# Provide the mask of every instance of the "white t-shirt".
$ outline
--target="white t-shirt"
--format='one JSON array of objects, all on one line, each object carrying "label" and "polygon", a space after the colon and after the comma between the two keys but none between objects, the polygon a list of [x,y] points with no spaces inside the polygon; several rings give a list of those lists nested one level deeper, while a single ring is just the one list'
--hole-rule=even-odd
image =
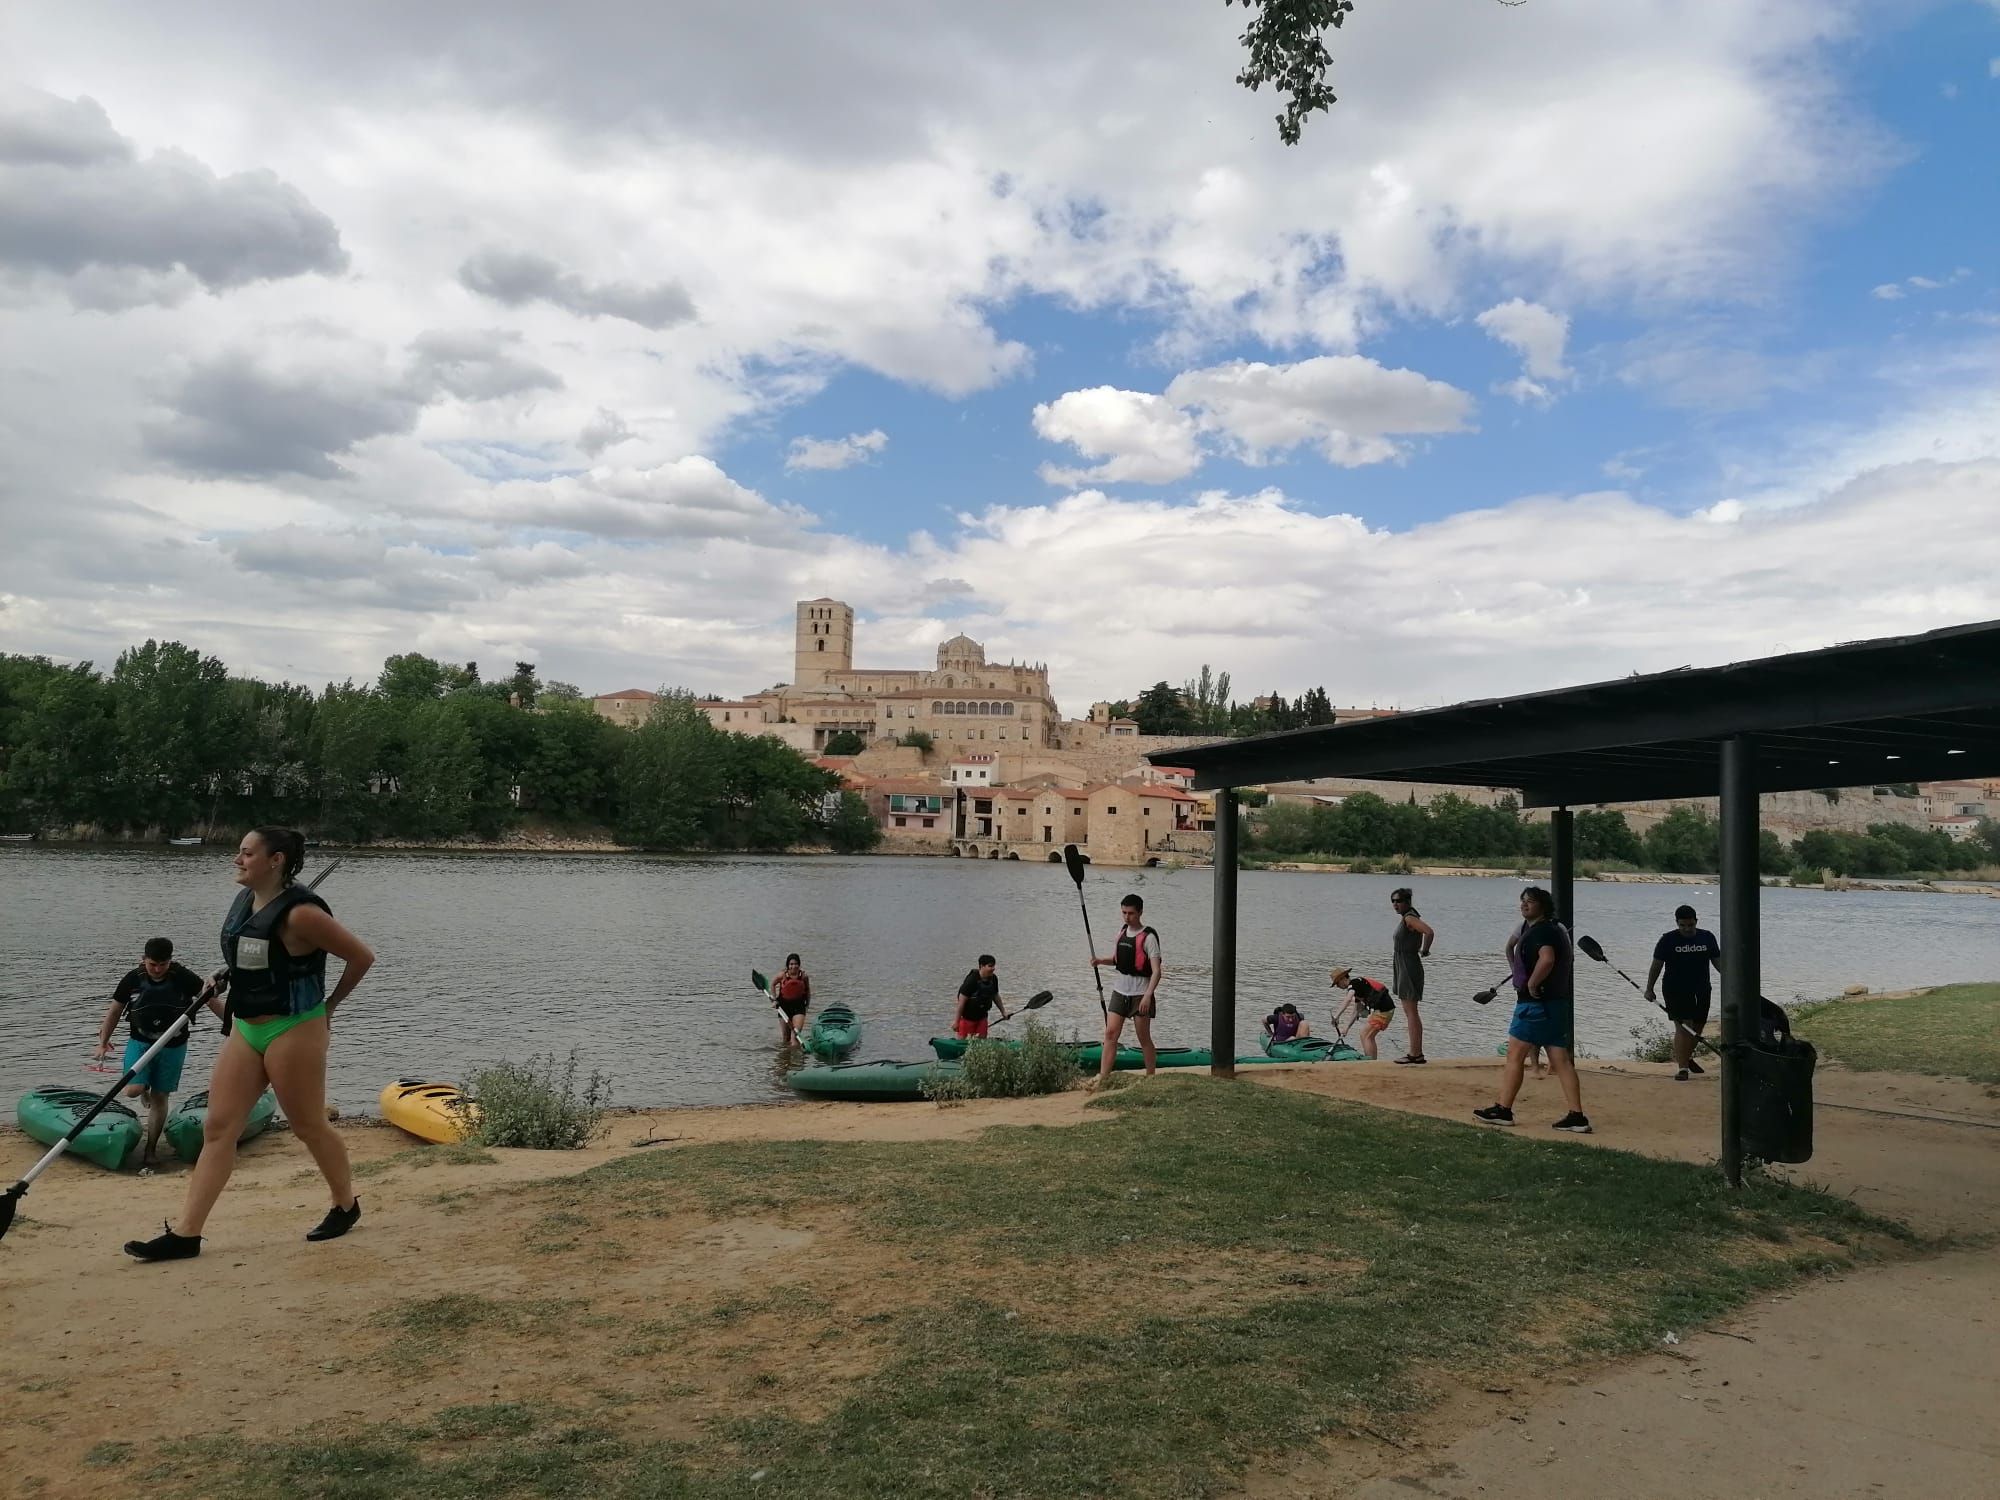
[{"label": "white t-shirt", "polygon": [[[1114,993],[1125,995],[1140,995],[1145,992],[1152,977],[1159,972],[1160,945],[1156,934],[1146,934],[1143,939],[1151,970],[1148,974],[1128,975],[1115,969],[1111,970],[1110,987]],[[1140,940],[1141,929],[1121,927],[1121,935]]]}]

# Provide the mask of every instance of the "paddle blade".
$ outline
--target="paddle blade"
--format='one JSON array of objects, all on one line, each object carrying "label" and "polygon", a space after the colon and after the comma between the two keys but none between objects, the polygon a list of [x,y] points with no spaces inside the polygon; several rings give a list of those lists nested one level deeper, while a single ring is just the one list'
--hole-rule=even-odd
[{"label": "paddle blade", "polygon": [[1497,988],[1490,988],[1476,992],[1472,997],[1474,1003],[1481,1005],[1489,1004],[1497,995]]},{"label": "paddle blade", "polygon": [[25,1191],[25,1183],[18,1182],[0,1197],[0,1237],[4,1237],[15,1216],[17,1202]]},{"label": "paddle blade", "polygon": [[768,994],[769,988],[769,982],[766,976],[753,968],[751,975],[753,985],[759,992]]},{"label": "paddle blade", "polygon": [[1608,961],[1602,947],[1594,937],[1585,935],[1576,940],[1576,947],[1594,961],[1603,963]]},{"label": "paddle blade", "polygon": [[1073,843],[1064,845],[1063,860],[1071,879],[1077,884],[1080,891],[1084,879],[1085,863],[1077,845]]},{"label": "paddle blade", "polygon": [[1043,990],[1030,997],[1018,1010],[1023,1011],[1035,1010],[1043,1007],[1050,1003],[1054,997],[1051,991]]}]

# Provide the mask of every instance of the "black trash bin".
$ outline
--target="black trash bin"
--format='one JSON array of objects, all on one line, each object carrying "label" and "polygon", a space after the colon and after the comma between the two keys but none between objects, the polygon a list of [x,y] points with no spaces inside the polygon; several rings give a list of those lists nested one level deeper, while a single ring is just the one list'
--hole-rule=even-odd
[{"label": "black trash bin", "polygon": [[1809,1041],[1787,1039],[1737,1043],[1733,1049],[1740,1085],[1738,1122],[1743,1155],[1773,1163],[1804,1163],[1812,1157],[1812,1081],[1817,1055]]}]

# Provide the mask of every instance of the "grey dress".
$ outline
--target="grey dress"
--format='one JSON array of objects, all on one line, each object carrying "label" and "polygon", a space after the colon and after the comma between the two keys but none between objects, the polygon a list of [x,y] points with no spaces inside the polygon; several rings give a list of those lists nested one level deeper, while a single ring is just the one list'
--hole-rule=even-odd
[{"label": "grey dress", "polygon": [[[1392,992],[1401,1000],[1420,1002],[1423,998],[1424,970],[1420,954],[1422,935],[1410,927],[1405,919],[1399,916],[1392,945]],[[1413,908],[1407,915],[1418,916]]]}]

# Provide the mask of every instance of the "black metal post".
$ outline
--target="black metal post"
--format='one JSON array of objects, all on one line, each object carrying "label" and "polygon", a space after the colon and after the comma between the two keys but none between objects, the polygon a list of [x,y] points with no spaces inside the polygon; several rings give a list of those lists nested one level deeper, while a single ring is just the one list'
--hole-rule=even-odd
[{"label": "black metal post", "polygon": [[1212,956],[1211,1075],[1233,1079],[1235,1073],[1237,910],[1238,864],[1238,804],[1234,789],[1223,788],[1216,791],[1213,866]]},{"label": "black metal post", "polygon": [[1742,1169],[1740,1110],[1742,1075],[1732,1044],[1754,1036],[1760,987],[1759,910],[1761,886],[1758,857],[1759,825],[1756,745],[1750,737],[1738,734],[1723,741],[1721,755],[1720,839],[1721,919],[1724,946],[1721,980],[1721,1159],[1727,1182],[1740,1186]]},{"label": "black metal post", "polygon": [[1550,823],[1551,839],[1551,893],[1555,902],[1557,920],[1573,930],[1575,925],[1574,900],[1574,815],[1568,806],[1560,806],[1553,812]]}]

